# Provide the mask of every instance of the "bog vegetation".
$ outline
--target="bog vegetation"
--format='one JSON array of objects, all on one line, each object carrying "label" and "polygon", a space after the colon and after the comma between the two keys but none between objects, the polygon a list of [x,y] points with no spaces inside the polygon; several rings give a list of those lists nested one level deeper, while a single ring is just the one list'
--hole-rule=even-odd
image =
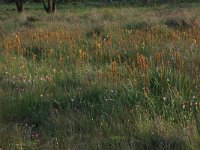
[{"label": "bog vegetation", "polygon": [[200,8],[199,3],[172,6],[167,4],[155,7],[98,7],[79,5],[59,5],[56,14],[45,14],[39,4],[25,5],[25,12],[20,15],[16,14],[15,5],[0,5],[0,13],[0,146],[3,150],[52,149],[58,150],[71,149],[153,149],[179,150],[188,149],[198,150],[200,143],[200,118],[199,114],[200,108],[200,21],[199,13]]}]

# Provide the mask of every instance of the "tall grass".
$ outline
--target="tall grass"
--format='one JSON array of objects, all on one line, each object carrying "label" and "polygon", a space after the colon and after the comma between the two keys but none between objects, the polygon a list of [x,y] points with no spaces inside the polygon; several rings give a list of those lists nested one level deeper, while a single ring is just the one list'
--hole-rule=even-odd
[{"label": "tall grass", "polygon": [[86,9],[81,11],[75,10],[61,11],[54,15],[39,15],[41,10],[32,10],[20,16],[7,17],[13,12],[2,10],[6,13],[0,17],[2,34],[0,44],[0,147],[6,149],[136,149],[198,149],[200,142],[199,134],[200,86],[200,70],[199,51],[200,45],[198,7],[192,8],[182,8],[178,11],[174,8],[169,9],[161,6],[161,7],[138,8],[134,7],[114,8],[92,8],[91,12]]}]

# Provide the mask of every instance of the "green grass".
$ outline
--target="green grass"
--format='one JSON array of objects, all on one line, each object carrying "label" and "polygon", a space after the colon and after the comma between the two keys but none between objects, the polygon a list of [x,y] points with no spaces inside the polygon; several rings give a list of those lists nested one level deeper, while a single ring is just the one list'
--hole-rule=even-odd
[{"label": "green grass", "polygon": [[145,149],[182,150],[187,149],[196,150],[200,145],[199,129],[200,125],[199,113],[200,109],[200,50],[200,40],[199,3],[194,4],[166,5],[154,7],[119,6],[108,7],[78,4],[58,5],[58,13],[50,15],[45,13],[40,4],[26,4],[24,13],[20,15],[16,14],[15,5],[0,5],[0,139],[0,148],[7,149],[21,149],[25,150],[34,149],[50,150],[77,149]]}]

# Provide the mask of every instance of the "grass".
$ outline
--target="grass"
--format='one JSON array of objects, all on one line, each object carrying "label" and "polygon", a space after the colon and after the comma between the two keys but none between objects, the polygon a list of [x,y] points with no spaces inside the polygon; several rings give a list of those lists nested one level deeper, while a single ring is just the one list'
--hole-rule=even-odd
[{"label": "grass", "polygon": [[198,12],[200,8],[198,3],[171,7],[167,5],[148,7],[125,6],[121,7],[96,7],[89,5],[78,5],[71,8],[67,5],[60,5],[57,13],[52,15],[46,14],[39,4],[26,4],[24,14],[16,15],[15,5],[0,5],[0,20],[0,148],[7,149],[53,149],[57,150],[70,149],[161,149],[167,150],[198,149],[200,142],[199,132],[200,122],[199,114],[200,106],[200,54],[199,17]]}]

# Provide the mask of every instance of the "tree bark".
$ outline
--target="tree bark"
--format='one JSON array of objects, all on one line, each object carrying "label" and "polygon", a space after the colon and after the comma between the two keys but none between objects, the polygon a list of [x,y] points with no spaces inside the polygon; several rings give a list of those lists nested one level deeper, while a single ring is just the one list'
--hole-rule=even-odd
[{"label": "tree bark", "polygon": [[48,0],[48,10],[49,12],[47,13],[51,13],[52,11],[52,0]]},{"label": "tree bark", "polygon": [[148,0],[144,0],[144,5],[147,5],[149,1]]},{"label": "tree bark", "polygon": [[43,2],[44,10],[48,13],[54,13],[56,10],[56,0],[47,0],[47,5],[45,1],[46,0],[43,0]]},{"label": "tree bark", "polygon": [[53,0],[52,3],[52,12],[55,13],[56,11],[56,0]]},{"label": "tree bark", "polygon": [[43,6],[45,11],[48,13],[49,12],[48,7],[45,2],[45,0],[41,1],[43,2]]},{"label": "tree bark", "polygon": [[16,0],[16,4],[18,13],[22,13],[23,11],[23,0]]}]

